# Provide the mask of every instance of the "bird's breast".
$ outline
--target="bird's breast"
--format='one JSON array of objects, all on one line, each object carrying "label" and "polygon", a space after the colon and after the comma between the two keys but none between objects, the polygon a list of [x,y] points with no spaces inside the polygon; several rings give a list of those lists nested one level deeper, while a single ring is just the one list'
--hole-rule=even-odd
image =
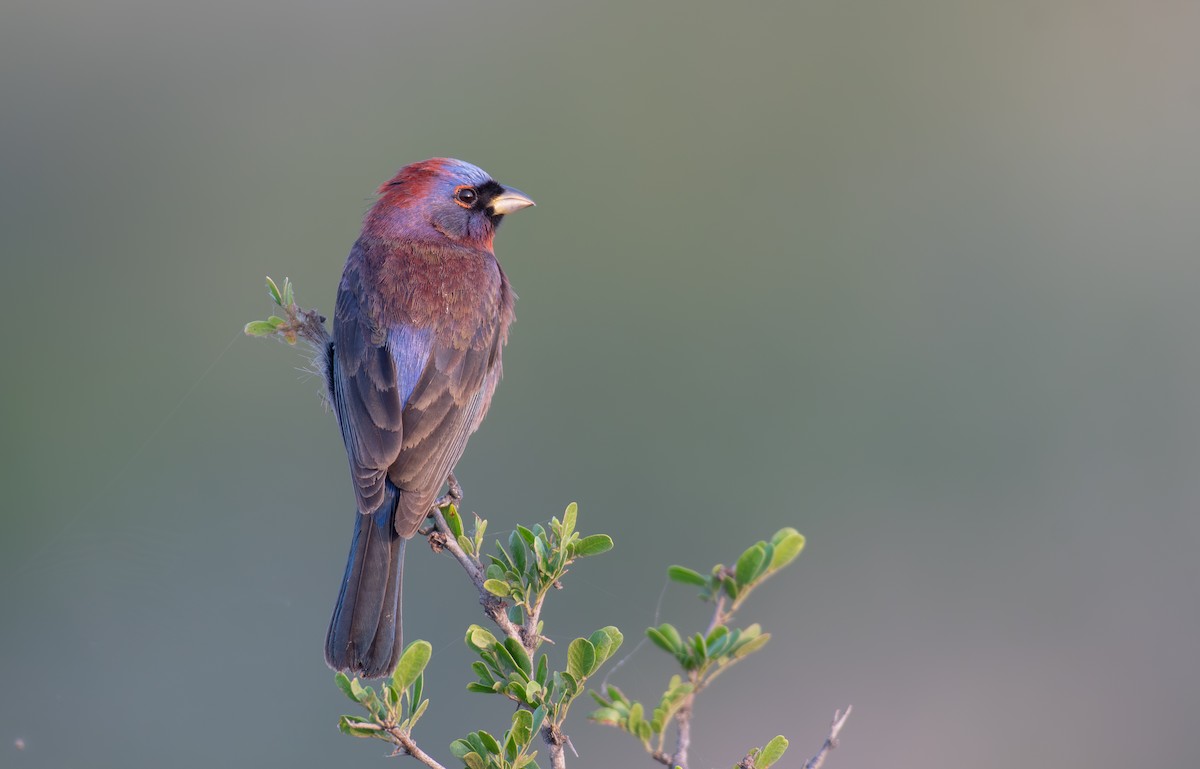
[{"label": "bird's breast", "polygon": [[503,278],[492,254],[471,249],[406,245],[388,248],[369,248],[364,251],[365,261],[377,299],[380,324],[384,326],[400,324],[416,328],[429,328],[442,343],[457,348],[476,344],[480,339],[492,336],[501,315]]}]

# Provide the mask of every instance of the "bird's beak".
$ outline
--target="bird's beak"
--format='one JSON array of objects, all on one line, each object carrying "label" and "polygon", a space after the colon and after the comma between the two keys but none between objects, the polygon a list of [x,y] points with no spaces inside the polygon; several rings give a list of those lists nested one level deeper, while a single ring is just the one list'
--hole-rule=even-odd
[{"label": "bird's beak", "polygon": [[506,215],[530,206],[535,206],[534,201],[517,189],[506,186],[501,193],[492,199],[491,206],[494,215]]}]

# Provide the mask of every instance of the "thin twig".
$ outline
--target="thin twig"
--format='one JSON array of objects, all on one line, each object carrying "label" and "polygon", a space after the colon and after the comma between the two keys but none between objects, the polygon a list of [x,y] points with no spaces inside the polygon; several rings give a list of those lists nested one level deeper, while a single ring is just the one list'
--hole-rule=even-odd
[{"label": "thin twig", "polygon": [[848,706],[843,714],[840,710],[835,711],[829,734],[819,751],[805,764],[803,769],[820,769],[828,753],[837,747],[839,734],[852,711],[852,706]]},{"label": "thin twig", "polygon": [[443,535],[437,543],[450,552],[464,569],[479,593],[480,602],[489,618],[508,636],[515,638],[524,645],[521,629],[508,618],[503,601],[484,588],[485,573],[477,561],[463,551],[449,527],[440,509],[434,507],[433,516],[439,533]]},{"label": "thin twig", "polygon": [[732,609],[727,615],[724,611],[725,597],[723,594],[717,597],[715,611],[705,633],[706,636],[711,633],[719,625],[725,624],[733,613]]},{"label": "thin twig", "polygon": [[[677,726],[677,741],[675,750],[667,766],[677,766],[683,769],[688,769],[688,753],[690,746],[690,727],[696,695],[702,690],[707,682],[701,680],[699,671],[690,671],[689,680],[693,687],[692,691],[685,696],[683,703],[673,716]],[[714,612],[707,629],[705,635],[711,634],[717,626],[725,624],[731,619],[735,609],[725,610],[725,595],[719,595],[715,602]]]},{"label": "thin twig", "polygon": [[677,712],[676,717],[678,730],[676,750],[671,762],[671,766],[677,766],[683,769],[688,769],[688,753],[690,746],[690,725],[693,712],[694,692],[689,694],[687,702]]},{"label": "thin twig", "polygon": [[397,727],[388,730],[389,734],[399,746],[397,749],[397,753],[410,755],[432,769],[447,769],[446,767],[420,749],[412,739],[410,735],[406,734]]}]

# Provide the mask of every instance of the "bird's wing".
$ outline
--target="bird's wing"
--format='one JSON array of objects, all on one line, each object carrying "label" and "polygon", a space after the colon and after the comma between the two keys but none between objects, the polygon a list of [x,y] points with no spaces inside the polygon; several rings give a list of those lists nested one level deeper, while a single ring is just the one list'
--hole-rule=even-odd
[{"label": "bird's wing", "polygon": [[434,344],[429,360],[403,411],[403,448],[388,473],[393,484],[410,493],[402,494],[396,514],[396,528],[402,534],[410,534],[423,521],[448,475],[463,454],[468,436],[478,427],[480,415],[490,400],[495,383],[489,373],[498,368],[499,339],[493,322],[480,329],[469,345],[460,347]]},{"label": "bird's wing", "polygon": [[403,328],[389,335],[381,328],[365,303],[360,270],[357,266],[347,269],[339,289],[334,321],[333,402],[348,455],[359,511],[366,514],[375,511],[383,501],[386,471],[400,454],[403,436],[403,407],[429,356],[429,332]]}]

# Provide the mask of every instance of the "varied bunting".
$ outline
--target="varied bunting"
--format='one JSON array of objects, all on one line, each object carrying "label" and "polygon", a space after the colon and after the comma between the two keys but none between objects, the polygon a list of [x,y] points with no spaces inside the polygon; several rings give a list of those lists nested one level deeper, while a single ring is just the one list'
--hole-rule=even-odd
[{"label": "varied bunting", "polygon": [[426,519],[464,450],[467,439],[483,420],[501,374],[501,353],[512,320],[515,296],[493,253],[493,235],[505,215],[534,204],[520,191],[499,185],[480,169],[457,159],[435,158],[404,167],[382,188],[346,261],[338,293],[326,370],[329,392],[348,455],[358,509],[347,566],[326,640],[326,661],[332,668],[365,678],[390,674],[402,650],[401,581],[405,544]]}]

